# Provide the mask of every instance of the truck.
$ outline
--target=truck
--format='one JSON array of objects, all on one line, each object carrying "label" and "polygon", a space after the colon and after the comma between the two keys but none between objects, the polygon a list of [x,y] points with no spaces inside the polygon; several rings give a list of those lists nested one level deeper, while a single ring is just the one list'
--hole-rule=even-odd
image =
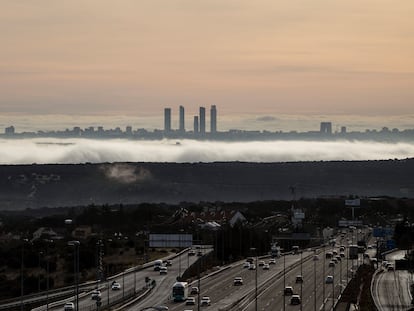
[{"label": "truck", "polygon": [[161,267],[162,265],[163,267],[163,261],[161,260],[155,260],[154,263],[153,267],[154,271],[159,271]]},{"label": "truck", "polygon": [[358,259],[358,255],[359,249],[358,245],[350,245],[348,249],[349,260],[350,259]]}]

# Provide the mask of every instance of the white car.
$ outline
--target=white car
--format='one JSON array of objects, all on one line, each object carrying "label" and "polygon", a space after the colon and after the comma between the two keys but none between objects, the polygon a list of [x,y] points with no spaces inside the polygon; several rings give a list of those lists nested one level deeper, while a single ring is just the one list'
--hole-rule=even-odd
[{"label": "white car", "polygon": [[210,306],[211,302],[210,297],[206,296],[202,297],[201,302],[202,307],[204,305]]},{"label": "white car", "polygon": [[236,286],[239,285],[243,285],[243,281],[242,277],[235,277],[234,280],[233,284]]},{"label": "white car", "polygon": [[199,288],[197,287],[192,287],[190,293],[192,295],[198,294],[199,292]]},{"label": "white car", "polygon": [[101,291],[97,289],[96,289],[92,291],[91,295],[91,299],[94,300],[99,300],[97,299],[101,298]]},{"label": "white car", "polygon": [[264,266],[265,262],[265,261],[262,260],[258,262],[258,265],[259,267]]},{"label": "white car", "polygon": [[121,287],[120,283],[114,281],[111,286],[111,289],[114,290],[120,290],[121,288]]},{"label": "white car", "polygon": [[195,305],[196,302],[195,297],[188,297],[186,301],[186,305]]},{"label": "white car", "polygon": [[244,268],[249,268],[250,267],[250,263],[248,262],[244,262],[243,267]]},{"label": "white car", "polygon": [[290,303],[292,305],[296,305],[301,304],[301,300],[299,295],[292,295]]},{"label": "white car", "polygon": [[256,268],[255,264],[250,264],[249,269],[250,270],[255,270]]},{"label": "white car", "polygon": [[269,270],[270,269],[270,265],[266,263],[266,264],[263,265],[263,270]]},{"label": "white car", "polygon": [[276,264],[276,259],[272,258],[268,260],[270,261],[267,263],[272,264]]},{"label": "white car", "polygon": [[160,275],[163,274],[167,274],[168,270],[167,267],[163,266],[164,267],[160,267],[159,273]]},{"label": "white car", "polygon": [[66,302],[68,303],[65,303],[64,307],[64,311],[74,311],[75,309],[74,303],[70,302]]},{"label": "white car", "polygon": [[328,284],[332,284],[334,280],[333,276],[332,275],[328,275],[325,280],[325,283]]}]

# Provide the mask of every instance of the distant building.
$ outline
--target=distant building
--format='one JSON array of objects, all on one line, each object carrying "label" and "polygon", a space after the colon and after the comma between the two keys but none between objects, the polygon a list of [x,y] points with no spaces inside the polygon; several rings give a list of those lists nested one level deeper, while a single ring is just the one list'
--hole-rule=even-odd
[{"label": "distant building", "polygon": [[179,130],[181,133],[185,132],[185,110],[183,106],[180,106],[179,109]]},{"label": "distant building", "polygon": [[73,127],[73,134],[76,136],[81,136],[81,133],[82,131],[80,127]]},{"label": "distant building", "polygon": [[132,135],[132,126],[127,126],[126,129],[126,134],[128,135]]},{"label": "distant building", "polygon": [[5,135],[13,135],[15,134],[15,130],[14,126],[9,126],[11,127],[6,127],[5,130]]},{"label": "distant building", "polygon": [[165,108],[164,111],[164,131],[166,132],[170,132],[171,130],[171,108]]},{"label": "distant building", "polygon": [[79,226],[72,231],[72,236],[73,238],[82,239],[86,239],[92,235],[92,228],[89,226]]},{"label": "distant building", "polygon": [[214,105],[212,105],[210,111],[210,129],[211,133],[216,133],[217,131],[217,113],[216,106]]},{"label": "distant building", "polygon": [[332,134],[332,123],[330,122],[321,122],[320,125],[320,133],[325,134]]},{"label": "distant building", "polygon": [[199,131],[199,120],[198,116],[194,116],[194,133],[198,133]]},{"label": "distant building", "polygon": [[347,130],[345,126],[342,126],[341,129],[341,134],[346,134]]},{"label": "distant building", "polygon": [[205,134],[206,130],[206,118],[205,107],[200,107],[199,110],[199,131],[201,134]]}]

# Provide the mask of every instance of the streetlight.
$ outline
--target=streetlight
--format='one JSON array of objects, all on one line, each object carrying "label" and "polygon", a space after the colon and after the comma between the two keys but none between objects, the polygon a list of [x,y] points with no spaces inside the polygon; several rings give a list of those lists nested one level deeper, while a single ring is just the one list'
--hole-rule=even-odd
[{"label": "streetlight", "polygon": [[24,307],[23,299],[24,293],[24,248],[25,242],[28,242],[28,239],[23,239],[22,241],[21,258],[21,300],[20,307],[21,311],[23,311]]},{"label": "streetlight", "polygon": [[179,272],[177,280],[179,280],[181,277],[181,235],[183,231],[184,233],[184,229],[180,229],[179,232]]},{"label": "streetlight", "polygon": [[[283,292],[283,311],[285,311],[286,306],[285,299],[284,289],[286,288],[286,259],[285,261],[286,255],[286,250],[283,254]],[[285,245],[283,246],[286,246],[286,243],[284,243]]]},{"label": "streetlight", "polygon": [[255,310],[257,311],[258,309],[258,303],[257,299],[258,297],[257,293],[258,279],[258,275],[257,256],[256,248],[250,248],[250,249],[253,254],[254,251],[256,256],[255,265]]},{"label": "streetlight", "polygon": [[[303,279],[303,270],[302,266],[303,260],[303,250],[301,250],[301,260],[300,265],[301,275]],[[300,295],[302,300],[303,298],[303,280],[300,284],[300,290],[301,294]],[[302,303],[300,303],[300,311],[302,311]]]},{"label": "streetlight", "polygon": [[74,241],[70,241],[66,244],[69,246],[73,246],[74,248],[74,266],[75,282],[75,286],[76,304],[76,310],[79,310],[79,282],[78,278],[79,270],[79,250],[80,242],[76,240],[72,240]]},{"label": "streetlight", "polygon": [[315,257],[315,256],[319,256],[316,253],[316,248],[314,251],[314,256],[313,260],[314,262],[314,268],[313,266],[314,272],[314,311],[318,310],[317,309],[316,304],[317,306],[316,289],[316,261],[317,257]]}]

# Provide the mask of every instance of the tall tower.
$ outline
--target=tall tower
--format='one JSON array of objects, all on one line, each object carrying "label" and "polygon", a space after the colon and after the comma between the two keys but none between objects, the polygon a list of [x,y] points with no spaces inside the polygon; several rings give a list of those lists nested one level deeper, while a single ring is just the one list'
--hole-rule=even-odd
[{"label": "tall tower", "polygon": [[165,108],[164,111],[164,132],[170,132],[171,130],[171,108]]},{"label": "tall tower", "polygon": [[182,133],[186,132],[185,131],[185,110],[183,106],[180,106],[179,109],[179,131]]},{"label": "tall tower", "polygon": [[211,133],[216,133],[217,131],[217,114],[216,105],[212,105],[210,111],[210,129]]},{"label": "tall tower", "polygon": [[206,130],[206,126],[205,107],[200,107],[199,110],[199,131],[201,134],[205,134]]},{"label": "tall tower", "polygon": [[198,133],[199,131],[199,118],[198,116],[194,116],[194,133]]}]

